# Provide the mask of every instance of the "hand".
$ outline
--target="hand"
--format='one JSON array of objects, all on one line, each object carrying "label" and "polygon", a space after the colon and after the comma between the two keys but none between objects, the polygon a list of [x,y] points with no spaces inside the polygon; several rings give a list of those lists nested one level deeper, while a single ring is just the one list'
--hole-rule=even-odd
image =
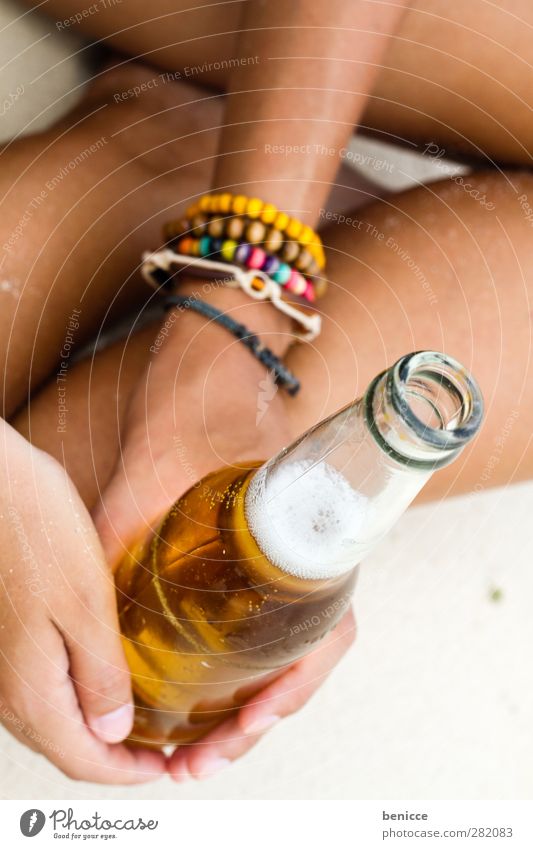
[{"label": "hand", "polygon": [[[155,529],[161,518],[181,495],[206,474],[238,461],[267,459],[292,440],[283,395],[271,382],[264,367],[227,330],[189,310],[173,310],[164,318],[160,331],[166,332],[164,338],[156,333],[151,355],[147,350],[148,364],[130,401],[121,439],[121,455],[111,479],[92,514],[109,562],[114,568],[126,549],[145,535],[148,526]],[[258,333],[273,351],[281,356],[292,340],[289,320],[267,303],[257,303],[236,290],[219,288],[204,296],[202,282],[180,285],[180,293],[201,292],[203,297]]]},{"label": "hand", "polygon": [[164,757],[158,753],[129,749],[117,743],[129,734],[133,717],[130,678],[120,641],[113,582],[104,560],[98,537],[77,492],[59,463],[29,444],[8,425],[2,422],[4,458],[1,486],[3,517],[0,566],[3,592],[0,637],[0,717],[8,730],[19,740],[44,755],[70,778],[112,784],[131,784],[152,780],[164,771]]},{"label": "hand", "polygon": [[300,710],[318,689],[354,641],[355,635],[355,623],[351,609],[338,625],[318,646],[313,652],[295,664],[272,683],[253,697],[237,714],[217,727],[196,744],[177,749],[172,755],[168,764],[168,771],[174,780],[181,782],[189,778],[202,779],[210,777],[244,754],[260,741],[263,735],[282,719]]},{"label": "hand", "polygon": [[[124,550],[143,534],[146,525],[154,526],[169,507],[198,479],[222,466],[244,459],[267,459],[295,438],[289,428],[282,392],[265,393],[266,407],[258,403],[258,394],[265,391],[265,369],[225,330],[194,314],[167,315],[168,336],[152,357],[130,404],[119,465],[95,512],[95,521],[111,564],[117,562]],[[353,640],[354,627],[351,613],[313,653],[298,663],[249,701],[237,716],[221,724],[198,744],[178,749],[169,760],[168,769],[175,780],[206,777],[221,766],[245,753],[274,721],[297,711],[320,685]],[[218,304],[259,334],[280,356],[290,340],[289,329],[269,304],[256,305],[232,290],[225,290],[205,299]]]}]

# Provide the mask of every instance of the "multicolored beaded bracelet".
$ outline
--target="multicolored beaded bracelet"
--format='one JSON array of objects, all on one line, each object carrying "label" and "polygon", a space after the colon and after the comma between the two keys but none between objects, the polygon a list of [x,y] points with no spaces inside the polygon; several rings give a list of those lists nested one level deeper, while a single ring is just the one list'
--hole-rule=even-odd
[{"label": "multicolored beaded bracelet", "polygon": [[185,236],[178,240],[175,246],[177,252],[186,256],[209,257],[215,259],[219,258],[228,263],[235,263],[243,267],[262,271],[286,290],[313,303],[317,294],[315,290],[316,285],[309,281],[298,271],[275,256],[254,245],[204,236],[196,239],[190,236]]},{"label": "multicolored beaded bracelet", "polygon": [[280,231],[269,227],[262,222],[243,216],[231,216],[221,217],[219,213],[212,215],[199,213],[188,218],[168,223],[164,229],[165,241],[172,244],[175,239],[187,235],[195,237],[208,236],[260,246],[270,254],[278,254],[280,259],[311,278],[320,274],[322,269],[307,246],[301,244],[297,241],[289,239]]},{"label": "multicolored beaded bracelet", "polygon": [[[312,228],[278,209],[273,203],[265,203],[258,198],[249,198],[244,195],[234,195],[228,192],[213,194],[206,194],[188,208],[185,217],[189,222],[198,215],[200,219],[212,216],[249,219],[249,223],[255,223],[256,231],[261,226],[268,228],[269,238],[276,240],[281,244],[288,241],[296,242],[310,254],[317,264],[319,271],[325,269],[326,259],[321,238]],[[261,238],[248,241],[263,241]],[[278,251],[271,248],[272,254]]]},{"label": "multicolored beaded bracelet", "polygon": [[195,216],[201,213],[209,215],[236,216],[244,216],[252,220],[267,226],[281,234],[281,241],[295,241],[308,250],[317,263],[319,270],[323,270],[325,266],[325,256],[322,242],[318,234],[309,226],[281,211],[273,204],[264,202],[257,198],[251,198],[226,192],[205,194],[187,209],[186,218],[190,220]]}]

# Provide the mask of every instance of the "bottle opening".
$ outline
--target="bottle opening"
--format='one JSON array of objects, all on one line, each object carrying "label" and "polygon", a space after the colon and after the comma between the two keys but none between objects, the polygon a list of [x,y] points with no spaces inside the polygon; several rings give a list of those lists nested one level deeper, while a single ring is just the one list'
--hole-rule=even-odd
[{"label": "bottle opening", "polygon": [[407,356],[399,361],[391,372],[390,379],[391,395],[394,406],[416,433],[425,441],[438,447],[457,446],[466,443],[478,429],[483,415],[482,397],[478,386],[460,363],[445,355],[437,352],[421,352]]},{"label": "bottle opening", "polygon": [[476,433],[482,421],[483,403],[480,390],[474,379],[458,361],[440,352],[424,351],[405,356],[390,369],[374,381],[367,394],[367,411],[370,415],[369,423],[377,439],[388,452],[397,454],[399,459],[413,464],[429,462],[439,465],[449,461]]}]

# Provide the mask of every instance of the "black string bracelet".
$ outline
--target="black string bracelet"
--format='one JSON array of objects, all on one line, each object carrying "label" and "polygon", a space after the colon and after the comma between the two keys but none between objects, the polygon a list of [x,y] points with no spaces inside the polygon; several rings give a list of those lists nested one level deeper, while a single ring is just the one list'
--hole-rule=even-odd
[{"label": "black string bracelet", "polygon": [[166,310],[176,307],[187,309],[191,309],[199,314],[216,322],[231,332],[268,370],[272,371],[275,382],[285,389],[290,396],[295,396],[300,389],[300,382],[273,352],[267,347],[262,345],[260,338],[245,326],[206,302],[191,296],[172,295],[164,297],[164,306]]}]

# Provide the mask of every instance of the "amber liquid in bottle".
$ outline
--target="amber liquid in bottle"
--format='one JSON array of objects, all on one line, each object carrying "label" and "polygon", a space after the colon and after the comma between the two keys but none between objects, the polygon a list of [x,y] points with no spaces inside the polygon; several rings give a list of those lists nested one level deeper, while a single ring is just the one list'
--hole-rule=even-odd
[{"label": "amber liquid in bottle", "polygon": [[120,566],[116,576],[120,621],[128,663],[132,674],[137,717],[130,741],[157,746],[195,741],[234,712],[285,667],[304,655],[345,615],[355,581],[356,569],[331,579],[306,580],[280,570],[262,554],[248,528],[244,510],[245,493],[256,469],[225,468],[207,477],[187,492],[174,506],[153,538],[130,553]]},{"label": "amber liquid in bottle", "polygon": [[307,654],[345,614],[356,577],[357,565],[398,520],[435,470],[453,461],[480,427],[484,408],[478,386],[462,365],[446,354],[430,351],[408,354],[372,381],[363,397],[317,425],[263,466],[229,467],[204,478],[175,503],[158,530],[123,559],[116,576],[120,622],[133,681],[137,715],[131,741],[152,746],[193,742],[236,711],[245,701],[293,662]]}]

